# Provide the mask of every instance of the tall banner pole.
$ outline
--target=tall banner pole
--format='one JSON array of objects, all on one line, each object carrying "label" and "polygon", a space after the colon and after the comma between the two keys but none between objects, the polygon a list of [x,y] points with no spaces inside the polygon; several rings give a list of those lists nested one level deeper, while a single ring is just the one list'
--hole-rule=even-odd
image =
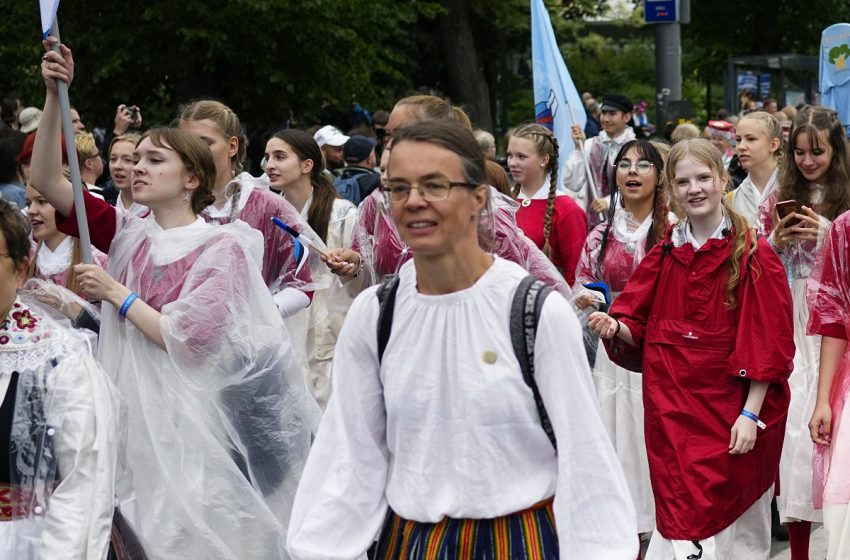
[{"label": "tall banner pole", "polygon": [[[74,141],[75,133],[71,119],[68,86],[63,80],[56,80],[61,114],[62,125],[67,157],[73,190],[73,196],[83,261],[88,264],[94,264],[91,249],[91,244],[83,195],[83,189],[78,159]],[[57,39],[58,43],[53,45],[52,50],[59,53],[61,41],[58,24],[58,16],[53,21],[49,34]]]},{"label": "tall banner pole", "polygon": [[[586,177],[588,182],[588,188],[591,198],[591,202],[596,200],[599,196],[597,188],[591,170],[587,156],[584,150],[584,140],[579,140],[579,152],[582,159]],[[572,106],[570,103],[569,106],[573,122],[577,122]],[[607,217],[602,213],[598,211],[597,215],[600,221],[604,221]]]}]

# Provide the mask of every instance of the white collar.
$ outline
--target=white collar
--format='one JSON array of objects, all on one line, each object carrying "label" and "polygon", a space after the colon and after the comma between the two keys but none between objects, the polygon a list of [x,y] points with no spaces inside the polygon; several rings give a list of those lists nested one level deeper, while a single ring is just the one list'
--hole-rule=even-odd
[{"label": "white collar", "polygon": [[623,132],[615,138],[611,138],[603,129],[598,136],[602,143],[620,145],[627,143],[626,142],[635,138],[635,132],[631,127],[627,125]]},{"label": "white collar", "polygon": [[67,237],[56,247],[55,251],[51,251],[47,245],[42,243],[38,251],[36,264],[39,273],[48,276],[52,276],[64,272],[70,267],[71,263],[73,245],[73,241],[71,237]]},{"label": "white collar", "polygon": [[[534,200],[544,200],[548,199],[550,186],[550,175],[547,174],[542,185],[539,187],[531,197],[526,196],[521,189],[517,197],[520,200],[529,199]],[[556,190],[556,196],[564,195],[564,193]]]},{"label": "white collar", "polygon": [[149,211],[148,207],[135,202],[128,208],[125,208],[120,192],[115,204],[116,208],[126,211],[135,216],[140,217],[147,213]]},{"label": "white collar", "polygon": [[754,184],[749,173],[747,176],[738,188],[750,191],[751,196],[756,202],[758,206],[765,202],[774,191],[778,182],[778,167],[772,173],[763,191],[760,193]]},{"label": "white collar", "polygon": [[[694,250],[698,250],[703,244],[698,241],[693,235],[690,226],[689,220],[685,219],[675,226],[672,236],[672,240],[675,247],[680,247],[688,243],[692,245]],[[706,242],[711,239],[723,239],[727,231],[731,229],[731,224],[726,214],[724,212],[721,222],[710,236]]]}]

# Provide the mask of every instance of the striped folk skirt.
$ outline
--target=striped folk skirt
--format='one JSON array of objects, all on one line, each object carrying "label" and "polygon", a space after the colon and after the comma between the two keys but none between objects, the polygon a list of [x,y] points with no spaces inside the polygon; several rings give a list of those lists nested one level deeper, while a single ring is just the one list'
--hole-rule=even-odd
[{"label": "striped folk skirt", "polygon": [[446,518],[437,523],[421,523],[401,518],[390,509],[387,515],[377,543],[376,560],[549,560],[559,558],[558,538],[553,513],[553,499],[551,498],[528,509],[505,516],[491,519],[456,519]]}]

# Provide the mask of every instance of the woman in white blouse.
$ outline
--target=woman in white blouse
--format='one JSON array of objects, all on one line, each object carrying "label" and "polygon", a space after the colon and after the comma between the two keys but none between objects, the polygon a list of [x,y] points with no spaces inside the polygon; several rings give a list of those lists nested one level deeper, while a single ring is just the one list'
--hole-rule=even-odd
[{"label": "woman in white blouse", "polygon": [[401,268],[394,300],[385,297],[385,312],[395,316],[381,358],[378,347],[379,303],[377,286],[364,291],[353,303],[338,341],[333,369],[333,393],[297,493],[288,536],[289,552],[297,559],[361,559],[379,532],[376,557],[399,559],[454,558],[484,559],[577,558],[632,560],[637,556],[636,519],[624,478],[599,416],[578,322],[565,299],[551,292],[543,303],[533,348],[534,378],[552,429],[548,438],[531,386],[524,380],[509,327],[514,292],[529,273],[517,265],[484,252],[478,244],[479,221],[488,217],[489,190],[485,183],[483,158],[471,132],[454,122],[420,122],[395,132],[384,194],[396,227],[415,257]]}]

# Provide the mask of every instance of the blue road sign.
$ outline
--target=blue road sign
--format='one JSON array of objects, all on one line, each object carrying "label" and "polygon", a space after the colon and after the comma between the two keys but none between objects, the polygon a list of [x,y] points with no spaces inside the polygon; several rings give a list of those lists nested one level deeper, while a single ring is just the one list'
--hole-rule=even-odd
[{"label": "blue road sign", "polygon": [[645,18],[645,23],[674,23],[678,20],[677,5],[677,0],[645,0],[644,4]]}]

